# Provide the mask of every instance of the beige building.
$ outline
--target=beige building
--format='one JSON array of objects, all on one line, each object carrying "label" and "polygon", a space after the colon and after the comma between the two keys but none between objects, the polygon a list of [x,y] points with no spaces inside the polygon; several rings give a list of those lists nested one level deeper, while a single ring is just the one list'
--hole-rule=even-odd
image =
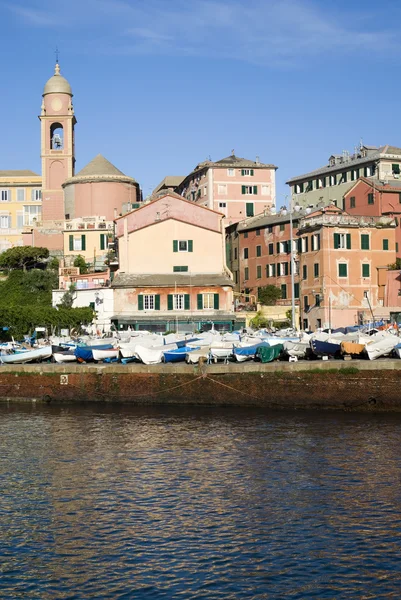
[{"label": "beige building", "polygon": [[64,258],[66,266],[72,265],[76,256],[81,255],[87,263],[95,268],[103,267],[107,258],[109,247],[113,245],[114,239],[114,225],[113,221],[106,221],[104,217],[84,217],[69,220],[65,222],[63,235],[64,253]]}]

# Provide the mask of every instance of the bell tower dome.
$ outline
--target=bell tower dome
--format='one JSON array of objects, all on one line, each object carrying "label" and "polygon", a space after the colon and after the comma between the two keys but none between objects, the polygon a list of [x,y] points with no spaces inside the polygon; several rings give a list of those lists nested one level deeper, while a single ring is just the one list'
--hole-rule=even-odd
[{"label": "bell tower dome", "polygon": [[60,67],[57,60],[54,74],[46,83],[44,87],[40,118],[41,124],[41,151],[42,173],[42,221],[64,220],[64,198],[62,185],[65,180],[74,176],[75,167],[74,129],[76,122],[72,100],[72,90],[70,84],[60,73]]}]

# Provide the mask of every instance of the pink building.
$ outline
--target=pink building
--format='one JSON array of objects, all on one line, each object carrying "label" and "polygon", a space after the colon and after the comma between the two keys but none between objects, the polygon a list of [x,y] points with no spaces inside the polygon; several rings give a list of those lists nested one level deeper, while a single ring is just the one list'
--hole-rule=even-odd
[{"label": "pink building", "polygon": [[170,177],[163,180],[157,189],[164,189],[175,184],[175,191],[187,199],[210,209],[223,213],[225,227],[249,217],[260,213],[275,206],[275,173],[277,166],[261,163],[258,158],[254,161],[232,155],[216,162],[206,161],[198,164],[192,172],[184,178],[180,177]]},{"label": "pink building", "polygon": [[231,273],[226,266],[222,214],[186,200],[171,191],[116,220],[116,235],[119,247],[119,270],[113,280],[115,315],[113,321],[120,327],[128,324],[138,329],[147,329],[163,331],[177,329],[189,331],[210,328],[213,322],[217,328],[230,329],[234,326],[233,297],[233,282]]}]

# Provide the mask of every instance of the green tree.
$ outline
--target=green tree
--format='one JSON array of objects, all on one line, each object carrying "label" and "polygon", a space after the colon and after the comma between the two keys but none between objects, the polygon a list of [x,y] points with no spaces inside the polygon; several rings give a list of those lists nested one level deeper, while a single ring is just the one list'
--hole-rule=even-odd
[{"label": "green tree", "polygon": [[33,269],[25,273],[24,284],[30,292],[39,292],[43,291],[48,292],[58,288],[58,275],[53,271],[49,269],[47,270]]},{"label": "green tree", "polygon": [[48,263],[48,269],[50,269],[58,272],[59,266],[59,259],[56,257],[52,257]]},{"label": "green tree", "polygon": [[401,258],[396,258],[396,262],[388,265],[388,269],[391,270],[401,270]]},{"label": "green tree", "polygon": [[255,315],[250,321],[250,326],[254,329],[265,328],[269,326],[269,320],[263,315],[261,311],[257,311]]},{"label": "green tree", "polygon": [[282,297],[280,288],[273,285],[269,285],[258,288],[258,302],[264,305],[268,306],[275,305],[278,299]]},{"label": "green tree", "polygon": [[48,248],[28,246],[19,246],[17,247],[10,248],[0,254],[0,268],[8,270],[19,269],[26,270],[30,268],[35,268],[39,263],[43,263],[45,258],[46,260],[50,254]]},{"label": "green tree", "polygon": [[73,265],[75,267],[79,267],[80,271],[80,274],[87,274],[88,272],[88,267],[86,262],[83,256],[82,255],[78,255],[74,260]]},{"label": "green tree", "polygon": [[69,290],[65,291],[58,306],[61,308],[72,308],[74,299],[74,293],[76,288],[74,284],[71,284]]}]

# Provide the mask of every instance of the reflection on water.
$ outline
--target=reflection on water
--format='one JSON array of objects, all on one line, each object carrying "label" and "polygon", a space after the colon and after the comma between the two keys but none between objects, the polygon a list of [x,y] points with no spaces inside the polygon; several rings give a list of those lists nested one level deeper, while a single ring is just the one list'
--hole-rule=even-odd
[{"label": "reflection on water", "polygon": [[276,413],[255,409],[95,406],[87,407],[17,406],[0,405],[0,594],[1,598],[57,599],[90,598],[292,598],[399,598],[400,590],[401,499],[400,494],[400,416],[381,416],[328,413]]}]

